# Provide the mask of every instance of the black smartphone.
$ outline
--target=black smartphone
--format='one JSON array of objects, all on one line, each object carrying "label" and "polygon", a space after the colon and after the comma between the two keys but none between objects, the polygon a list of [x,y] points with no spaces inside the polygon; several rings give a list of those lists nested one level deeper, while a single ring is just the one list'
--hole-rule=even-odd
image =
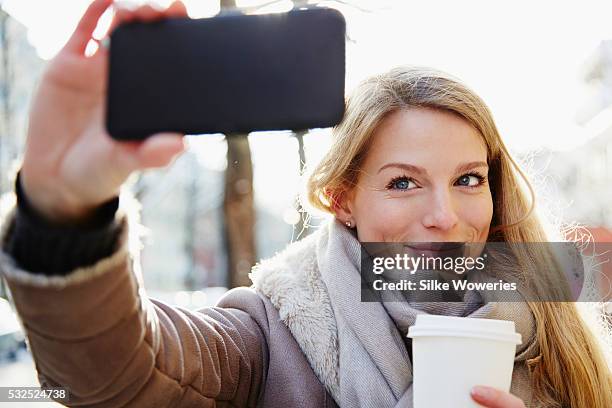
[{"label": "black smartphone", "polygon": [[111,35],[106,121],[107,129],[113,138],[121,140],[138,140],[159,132],[181,132],[186,134],[241,133],[263,130],[299,130],[334,126],[342,119],[344,111],[345,55],[346,24],[343,16],[335,9],[312,7],[283,13],[259,15],[244,15],[235,12],[204,19],[171,19],[150,23],[131,23],[118,27]]}]

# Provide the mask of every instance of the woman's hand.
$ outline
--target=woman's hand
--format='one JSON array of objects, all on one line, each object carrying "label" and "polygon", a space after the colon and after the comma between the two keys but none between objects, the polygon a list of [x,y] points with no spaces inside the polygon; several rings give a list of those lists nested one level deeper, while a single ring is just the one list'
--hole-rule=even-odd
[{"label": "woman's hand", "polygon": [[[52,221],[74,221],[85,218],[94,208],[117,195],[121,185],[132,172],[143,169],[168,165],[184,148],[182,134],[157,134],[141,142],[117,142],[108,135],[104,126],[107,82],[108,50],[98,42],[98,50],[91,56],[86,56],[86,49],[92,38],[93,33],[101,16],[112,4],[114,0],[96,0],[91,3],[68,42],[54,59],[50,61],[35,95],[30,113],[25,155],[21,172],[21,181],[24,191],[34,208]],[[122,23],[130,21],[149,21],[170,17],[187,17],[185,6],[180,2],[175,2],[164,11],[147,5],[133,10],[117,8],[110,30]]]},{"label": "woman's hand", "polygon": [[476,386],[472,388],[471,395],[474,400],[481,405],[488,408],[525,408],[524,402],[519,398],[511,394],[492,387],[484,386]]}]

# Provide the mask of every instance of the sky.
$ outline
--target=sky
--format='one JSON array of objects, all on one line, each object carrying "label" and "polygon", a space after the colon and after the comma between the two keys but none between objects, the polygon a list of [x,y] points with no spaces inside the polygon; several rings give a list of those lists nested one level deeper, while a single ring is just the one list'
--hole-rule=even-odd
[{"label": "sky", "polygon": [[[597,135],[597,128],[581,126],[576,123],[577,114],[593,96],[584,81],[587,63],[602,40],[612,39],[612,2],[596,0],[566,1],[537,0],[533,1],[518,0],[505,2],[484,0],[460,1],[433,0],[421,1],[386,0],[361,0],[354,3],[374,11],[366,12],[357,7],[339,6],[333,2],[329,4],[340,9],[346,17],[351,41],[347,46],[347,92],[368,76],[402,64],[434,66],[462,79],[482,97],[491,109],[503,138],[512,151],[522,152],[545,148],[564,150],[575,148]],[[28,27],[30,39],[42,57],[50,58],[65,42],[89,0],[4,0],[3,8]],[[255,166],[262,173],[274,174],[279,149],[295,150],[294,140],[281,133],[272,135],[253,135],[251,139]],[[203,164],[215,168],[224,168],[223,141],[219,136],[200,136],[189,138],[194,150],[200,152]],[[323,131],[306,138],[308,161],[317,161],[329,144],[328,133]],[[185,0],[191,17],[209,17],[218,12],[218,1],[200,0]],[[296,172],[295,177],[278,182],[287,186],[299,185]],[[241,0],[238,5],[253,6],[267,1]],[[281,1],[275,6],[281,10],[287,5]],[[168,4],[168,0],[159,0],[159,4]],[[260,187],[266,191],[263,180]]]}]

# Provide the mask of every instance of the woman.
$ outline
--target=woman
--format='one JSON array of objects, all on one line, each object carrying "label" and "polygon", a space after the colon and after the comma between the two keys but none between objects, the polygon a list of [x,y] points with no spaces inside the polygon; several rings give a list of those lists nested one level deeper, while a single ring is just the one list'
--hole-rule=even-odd
[{"label": "woman", "polygon": [[[94,0],[67,45],[49,65],[32,106],[25,157],[16,186],[19,206],[7,220],[4,232],[2,268],[25,326],[42,385],[69,387],[72,404],[92,406],[203,406],[388,407],[412,405],[410,346],[404,335],[418,312],[410,305],[364,304],[348,295],[347,287],[358,281],[357,264],[359,241],[543,241],[546,237],[517,185],[512,162],[482,101],[460,83],[435,71],[401,68],[364,82],[349,100],[345,119],[335,130],[335,144],[308,181],[310,201],[318,207],[335,215],[335,220],[270,260],[262,261],[251,274],[255,287],[231,290],[216,307],[194,313],[148,299],[139,284],[136,254],[128,252],[128,217],[117,209],[119,187],[134,170],[167,165],[183,148],[181,135],[156,135],[140,143],[116,143],[107,136],[102,123],[107,52],[103,47],[87,58],[85,52],[95,26],[113,0]],[[524,303],[434,306],[424,312],[514,320],[524,342],[517,349],[511,392],[477,387],[471,397],[485,407],[557,406],[602,408],[612,406],[611,376],[600,349],[571,304]],[[147,7],[117,11],[114,25],[133,19],[150,20],[187,14],[178,1],[164,11]]]}]

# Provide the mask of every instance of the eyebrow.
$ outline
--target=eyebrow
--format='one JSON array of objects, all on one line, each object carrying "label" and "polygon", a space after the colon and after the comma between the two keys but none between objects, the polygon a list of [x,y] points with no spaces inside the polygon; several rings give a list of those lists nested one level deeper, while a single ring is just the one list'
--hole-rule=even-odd
[{"label": "eyebrow", "polygon": [[[413,165],[406,163],[400,163],[395,162],[391,163],[388,163],[382,166],[378,171],[379,174],[384,169],[392,167],[399,168],[421,175],[426,175],[428,174],[427,170],[421,167]],[[463,163],[458,165],[455,171],[458,173],[468,171],[476,168],[483,167],[488,167],[488,163],[481,161],[474,161],[472,162]]]}]

